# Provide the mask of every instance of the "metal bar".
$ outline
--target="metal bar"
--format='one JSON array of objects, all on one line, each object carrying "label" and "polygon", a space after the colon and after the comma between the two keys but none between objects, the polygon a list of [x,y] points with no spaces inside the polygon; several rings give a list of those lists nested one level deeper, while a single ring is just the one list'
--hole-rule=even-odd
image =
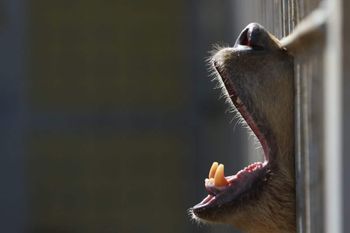
[{"label": "metal bar", "polygon": [[287,49],[290,53],[295,54],[299,54],[303,52],[308,50],[313,47],[317,44],[324,42],[325,34],[325,27],[327,20],[327,12],[322,8],[318,8],[320,9],[315,10],[308,16],[305,19],[301,21],[292,33],[282,39],[281,40],[281,45]]},{"label": "metal bar", "polygon": [[324,78],[325,87],[324,104],[324,138],[324,149],[325,153],[324,160],[324,164],[328,166],[325,169],[325,199],[324,203],[325,207],[325,228],[327,233],[339,233],[343,232],[342,197],[342,108],[341,110],[342,102],[342,52],[342,19],[341,0],[327,0],[327,8],[329,12],[329,16],[326,47]]}]

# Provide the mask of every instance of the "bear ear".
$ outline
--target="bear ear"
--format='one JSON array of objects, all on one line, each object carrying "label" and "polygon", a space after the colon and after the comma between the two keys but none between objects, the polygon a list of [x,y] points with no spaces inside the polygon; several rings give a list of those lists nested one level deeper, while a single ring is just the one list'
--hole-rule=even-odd
[{"label": "bear ear", "polygon": [[255,50],[279,50],[281,46],[277,38],[276,38],[267,31],[264,27],[257,23],[251,23],[241,32],[235,43],[234,47],[238,47],[242,46]]}]

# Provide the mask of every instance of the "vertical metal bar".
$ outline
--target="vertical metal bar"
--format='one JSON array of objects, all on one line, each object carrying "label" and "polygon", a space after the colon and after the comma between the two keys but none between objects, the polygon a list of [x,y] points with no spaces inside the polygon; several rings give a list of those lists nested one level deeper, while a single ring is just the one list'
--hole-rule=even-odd
[{"label": "vertical metal bar", "polygon": [[324,159],[325,169],[325,228],[327,233],[339,233],[343,232],[342,225],[343,227],[342,208],[341,202],[342,200],[342,126],[342,108],[341,110],[342,100],[341,98],[342,94],[342,51],[341,47],[342,41],[342,27],[341,0],[329,0],[326,2],[329,12],[329,16],[326,47],[324,84],[325,82],[324,109],[324,123],[325,127],[324,132],[324,147],[325,155]]},{"label": "vertical metal bar", "polygon": [[295,110],[296,110],[295,114],[296,134],[296,185],[297,185],[296,189],[297,193],[296,192],[297,208],[297,232],[302,233],[300,232],[305,232],[305,218],[306,220],[305,213],[306,215],[305,208],[305,175],[302,171],[305,169],[304,165],[305,163],[302,156],[303,152],[304,145],[301,145],[304,141],[302,137],[305,134],[299,133],[305,128],[302,124],[303,120],[302,121],[301,96],[301,86],[302,88],[301,79],[301,65],[296,63],[295,67],[295,71],[296,77],[295,75],[296,97]]},{"label": "vertical metal bar", "polygon": [[[343,211],[342,216],[347,216],[347,220],[350,215],[350,187],[349,182],[350,172],[349,168],[350,162],[350,145],[349,141],[350,123],[350,106],[347,100],[350,100],[350,66],[347,64],[350,64],[350,29],[349,31],[350,15],[346,12],[349,12],[350,8],[350,1],[343,1],[341,8],[343,12],[342,27],[343,37],[342,45],[343,57],[342,55],[343,62],[343,72],[342,87],[343,91],[342,95],[343,101],[342,105],[343,109],[342,115],[343,117],[342,121],[343,137],[342,153],[343,155],[342,165],[343,177],[343,188],[342,205]],[[343,219],[343,232],[350,232],[350,221]]]}]

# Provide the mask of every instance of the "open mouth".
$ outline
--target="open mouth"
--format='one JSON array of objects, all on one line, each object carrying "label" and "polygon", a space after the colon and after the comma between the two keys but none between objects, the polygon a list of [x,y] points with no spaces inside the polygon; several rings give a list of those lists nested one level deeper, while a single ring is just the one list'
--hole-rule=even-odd
[{"label": "open mouth", "polygon": [[[209,194],[198,204],[191,208],[195,215],[204,219],[207,219],[211,209],[219,209],[216,207],[232,207],[232,205],[240,205],[244,199],[253,195],[257,195],[263,185],[269,178],[271,173],[270,164],[270,155],[271,147],[261,128],[261,124],[258,124],[257,121],[248,109],[244,102],[247,100],[240,98],[237,91],[226,70],[222,68],[224,56],[219,54],[214,56],[212,60],[212,64],[220,80],[223,84],[232,103],[252,131],[255,135],[262,146],[265,158],[263,162],[256,162],[249,165],[235,174],[236,175],[225,176],[224,171],[224,165],[214,162],[211,167],[208,176],[205,180],[205,188]],[[259,28],[253,26],[245,29],[240,35],[235,44],[234,48],[227,48],[226,50],[234,51],[238,52],[243,51],[247,51],[251,52],[265,50],[261,44]]]}]

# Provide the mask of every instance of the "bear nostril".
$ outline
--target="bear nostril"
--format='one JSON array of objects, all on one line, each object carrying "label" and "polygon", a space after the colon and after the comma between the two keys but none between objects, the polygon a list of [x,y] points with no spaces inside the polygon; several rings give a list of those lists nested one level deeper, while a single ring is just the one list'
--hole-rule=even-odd
[{"label": "bear nostril", "polygon": [[247,28],[243,31],[242,31],[239,37],[236,42],[236,45],[239,45],[250,46],[250,40],[248,36],[248,34],[249,28]]},{"label": "bear nostril", "polygon": [[235,46],[241,45],[242,46],[247,46],[253,49],[254,50],[263,50],[264,48],[260,42],[261,32],[261,28],[257,25],[251,25],[241,32],[240,36],[239,37],[236,42]]}]

